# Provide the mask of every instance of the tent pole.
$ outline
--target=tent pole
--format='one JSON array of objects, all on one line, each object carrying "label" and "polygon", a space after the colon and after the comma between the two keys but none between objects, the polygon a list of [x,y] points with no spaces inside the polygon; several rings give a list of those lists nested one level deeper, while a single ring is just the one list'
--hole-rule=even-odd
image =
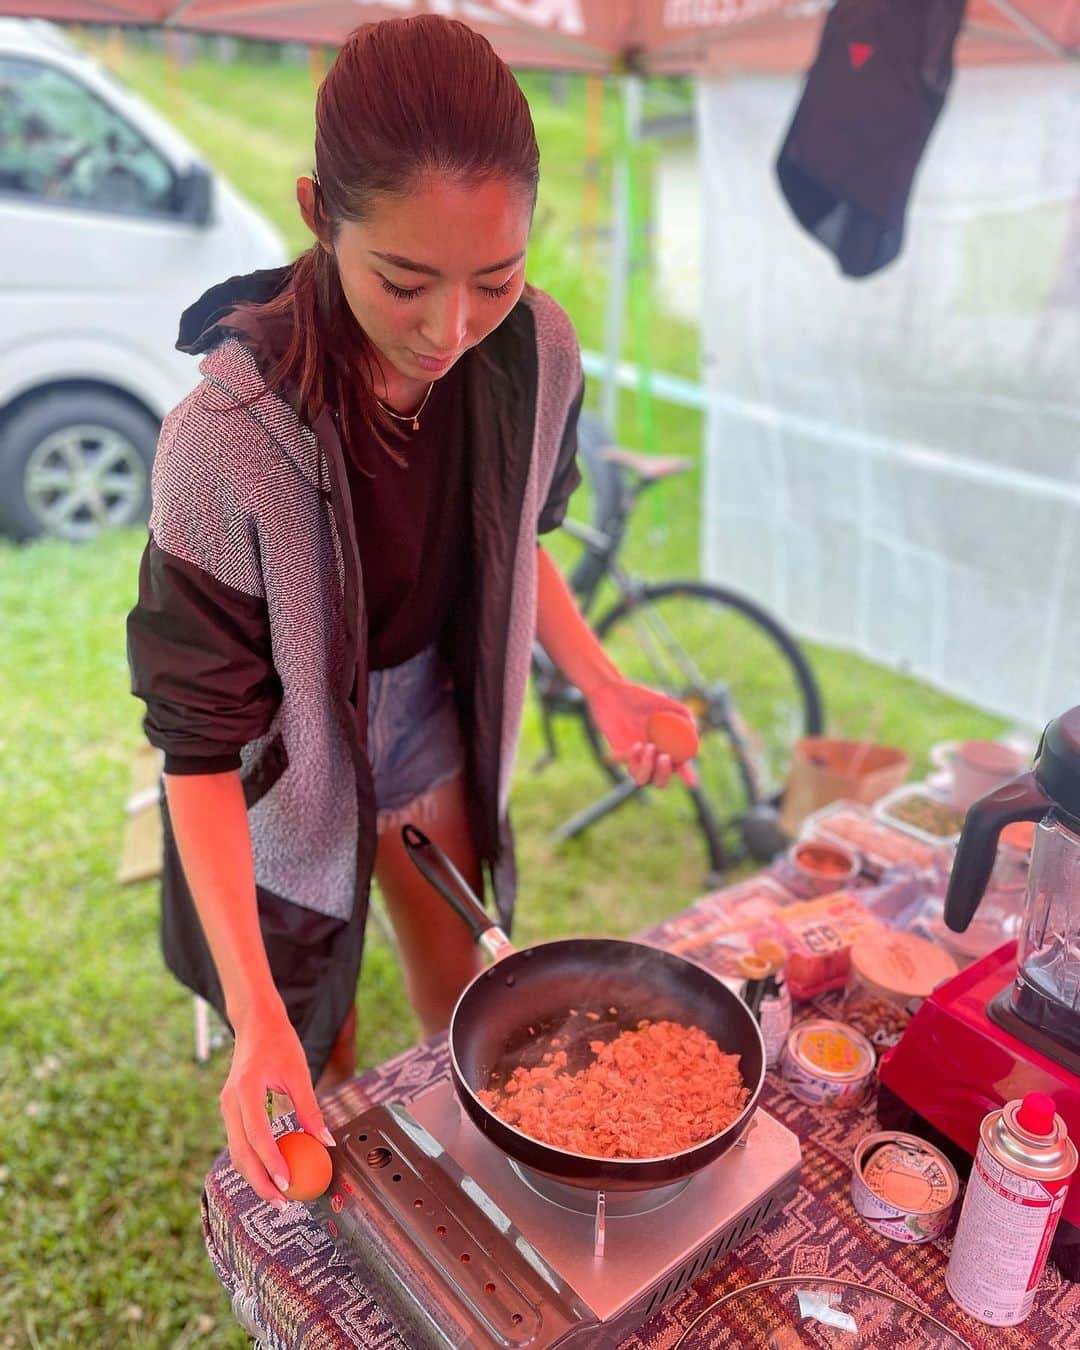
[{"label": "tent pole", "polygon": [[583,250],[586,267],[591,271],[595,262],[597,227],[599,208],[599,182],[603,133],[604,77],[596,72],[586,75],[586,107],[584,179],[582,205],[582,228]]},{"label": "tent pole", "polygon": [[609,259],[609,280],[605,327],[605,348],[606,366],[601,399],[601,412],[604,423],[613,435],[617,435],[618,409],[618,368],[621,356],[631,257],[630,238],[630,158],[640,130],[642,95],[642,77],[632,73],[619,75],[623,106],[622,131],[618,138],[616,163],[613,177],[612,244]]},{"label": "tent pole", "polygon": [[1075,58],[1077,49],[1064,47],[1055,40],[1031,18],[1008,0],[991,0],[992,6],[1004,16],[1036,46],[1061,59]]}]

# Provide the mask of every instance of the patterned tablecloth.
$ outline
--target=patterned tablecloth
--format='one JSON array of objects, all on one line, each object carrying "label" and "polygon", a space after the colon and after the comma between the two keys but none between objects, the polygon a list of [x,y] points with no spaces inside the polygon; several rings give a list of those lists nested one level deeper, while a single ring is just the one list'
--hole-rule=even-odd
[{"label": "patterned tablecloth", "polygon": [[[881,1290],[928,1311],[979,1350],[1001,1347],[1080,1347],[1080,1287],[1066,1283],[1051,1264],[1045,1272],[1033,1314],[1021,1328],[990,1330],[959,1311],[945,1292],[944,1277],[953,1227],[937,1242],[909,1247],[883,1239],[866,1227],[852,1209],[849,1198],[850,1162],[857,1140],[877,1128],[872,1100],[860,1109],[832,1110],[809,1107],[793,1098],[776,1075],[768,1073],[761,1105],[798,1135],[804,1155],[800,1191],[779,1217],[707,1272],[623,1344],[622,1350],[671,1350],[687,1326],[725,1291],[773,1276],[833,1277]],[[396,1350],[403,1344],[389,1320],[336,1254],[331,1241],[298,1203],[279,1213],[258,1199],[221,1154],[207,1178],[203,1199],[203,1222],[208,1251],[240,1322],[270,1350],[343,1350],[354,1347]],[[375,1102],[411,1101],[448,1070],[445,1038],[436,1038],[363,1075],[327,1100],[324,1113],[333,1127]],[[677,948],[724,912],[727,896],[721,891],[644,935],[656,945]],[[719,1328],[710,1318],[685,1344],[685,1350],[762,1346],[760,1328],[732,1320]],[[877,1350],[901,1346],[919,1350],[926,1342],[900,1319],[874,1335]],[[828,995],[799,1013],[837,1014]]]}]

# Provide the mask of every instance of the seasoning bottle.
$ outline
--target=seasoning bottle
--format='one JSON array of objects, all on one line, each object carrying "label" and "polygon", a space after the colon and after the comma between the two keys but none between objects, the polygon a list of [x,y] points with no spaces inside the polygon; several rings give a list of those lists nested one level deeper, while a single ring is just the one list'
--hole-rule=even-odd
[{"label": "seasoning bottle", "polygon": [[763,943],[755,952],[740,957],[739,964],[740,974],[746,978],[743,997],[748,1008],[759,1024],[765,1046],[766,1066],[770,1068],[779,1063],[792,1025],[792,1011],[790,994],[782,970],[783,948],[776,942],[768,946],[779,948],[779,959],[773,951],[762,952]]}]

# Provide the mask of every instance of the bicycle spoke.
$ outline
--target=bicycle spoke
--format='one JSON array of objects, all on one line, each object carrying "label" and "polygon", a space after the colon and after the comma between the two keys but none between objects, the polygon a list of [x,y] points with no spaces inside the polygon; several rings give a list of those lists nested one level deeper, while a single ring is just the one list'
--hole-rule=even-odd
[{"label": "bicycle spoke", "polygon": [[697,823],[713,856],[716,838],[753,805],[773,799],[786,777],[794,740],[819,728],[820,712],[815,686],[795,646],[750,604],[704,584],[673,584],[649,588],[618,606],[601,623],[598,630],[610,657],[626,677],[658,688],[690,705],[698,721],[701,743],[697,765],[701,781],[700,798],[694,801]]},{"label": "bicycle spoke", "polygon": [[[658,632],[659,640],[672,658],[688,686],[694,690],[703,691],[705,687],[704,678],[684,647],[679,643],[671,629],[655,606],[647,600],[637,605],[631,616],[631,621],[640,631],[644,641],[649,642],[647,629],[650,625]],[[662,660],[658,658],[656,664],[659,673],[662,669]]]}]

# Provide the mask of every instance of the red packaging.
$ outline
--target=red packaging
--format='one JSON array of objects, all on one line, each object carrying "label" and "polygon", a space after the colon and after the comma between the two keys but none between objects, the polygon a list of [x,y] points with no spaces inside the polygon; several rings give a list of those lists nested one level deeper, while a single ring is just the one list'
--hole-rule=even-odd
[{"label": "red packaging", "polygon": [[830,990],[843,988],[848,981],[851,947],[856,937],[869,929],[882,929],[882,925],[867,912],[855,892],[839,891],[808,901],[793,904],[774,915],[776,936],[788,952],[785,968],[785,977],[793,998],[807,1000]]}]

